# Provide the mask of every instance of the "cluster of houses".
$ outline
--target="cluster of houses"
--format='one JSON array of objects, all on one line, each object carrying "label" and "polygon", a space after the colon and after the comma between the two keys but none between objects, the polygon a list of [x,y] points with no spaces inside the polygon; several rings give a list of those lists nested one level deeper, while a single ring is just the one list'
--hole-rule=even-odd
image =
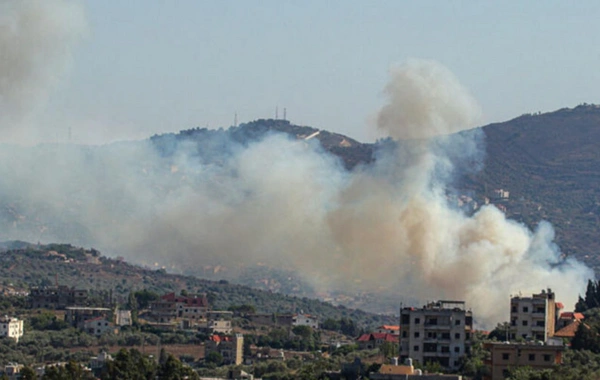
[{"label": "cluster of houses", "polygon": [[[358,348],[365,349],[377,348],[386,342],[399,345],[399,361],[404,365],[392,364],[383,366],[380,372],[387,379],[405,379],[408,374],[418,375],[411,368],[413,361],[419,363],[438,363],[441,367],[451,370],[458,370],[462,360],[469,354],[473,335],[473,318],[472,311],[466,309],[464,301],[439,301],[426,304],[423,308],[407,307],[400,308],[400,326],[382,326],[373,332],[361,335],[357,340]],[[486,363],[489,369],[489,380],[505,379],[510,369],[521,366],[525,366],[536,369],[550,368],[556,364],[562,363],[562,355],[565,349],[563,340],[573,338],[584,317],[581,313],[571,312],[563,312],[563,304],[555,301],[555,294],[550,288],[527,297],[515,296],[510,298],[510,320],[506,330],[507,341],[486,343],[484,347],[490,353]]]},{"label": "cluster of houses", "polygon": [[[457,370],[470,351],[473,334],[473,315],[463,301],[443,300],[429,303],[420,308],[412,307],[400,307],[399,325],[383,325],[369,333],[363,334],[356,339],[359,349],[376,349],[385,344],[398,349],[398,357],[390,364],[383,365],[374,378],[383,379],[406,379],[424,375],[414,368],[413,363],[437,363],[443,368],[453,371]],[[555,295],[550,288],[526,297],[519,295],[510,298],[510,317],[506,332],[507,342],[486,342],[485,347],[489,353],[486,363],[489,368],[489,380],[504,379],[511,368],[526,366],[533,368],[549,368],[561,362],[564,349],[563,340],[573,337],[585,317],[580,313],[563,311],[564,306],[555,300]],[[244,336],[234,332],[232,324],[233,313],[229,311],[212,311],[205,295],[179,295],[169,293],[150,303],[149,310],[139,315],[146,324],[165,329],[194,329],[204,331],[210,335],[205,345],[205,354],[218,351],[225,364],[242,364],[243,358]],[[131,311],[112,308],[83,306],[88,298],[87,291],[61,286],[32,288],[29,296],[32,307],[49,309],[64,310],[65,322],[89,334],[99,336],[109,333],[118,333],[120,327],[132,324]],[[253,314],[245,315],[253,324],[274,327],[308,326],[314,329],[319,328],[319,319],[313,316],[300,313],[288,314]],[[18,340],[23,334],[23,321],[13,317],[0,318],[0,335]]]}]

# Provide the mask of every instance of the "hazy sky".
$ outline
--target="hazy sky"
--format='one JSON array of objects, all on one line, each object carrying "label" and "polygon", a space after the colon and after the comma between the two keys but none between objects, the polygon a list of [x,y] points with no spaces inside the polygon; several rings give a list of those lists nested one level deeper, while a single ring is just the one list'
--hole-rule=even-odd
[{"label": "hazy sky", "polygon": [[382,93],[390,68],[411,58],[433,59],[448,67],[482,104],[484,123],[506,120],[526,112],[549,111],[582,103],[600,103],[600,2],[510,1],[496,2],[454,1],[294,1],[108,0],[83,2],[88,28],[73,52],[68,69],[46,104],[28,128],[46,127],[45,139],[66,139],[70,126],[74,142],[104,142],[202,126],[214,128],[231,126],[236,111],[240,122],[272,117],[278,104],[281,117],[284,106],[292,122],[343,133],[363,141],[375,138],[369,129],[375,114],[384,102]]}]

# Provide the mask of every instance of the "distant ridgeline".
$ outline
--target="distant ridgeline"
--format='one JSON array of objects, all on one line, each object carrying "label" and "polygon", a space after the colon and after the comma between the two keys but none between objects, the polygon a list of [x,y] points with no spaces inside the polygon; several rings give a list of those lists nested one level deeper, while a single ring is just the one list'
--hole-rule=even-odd
[{"label": "distant ridgeline", "polygon": [[213,130],[205,128],[195,128],[181,131],[177,133],[154,135],[150,139],[163,156],[172,156],[179,148],[190,149],[189,142],[193,142],[195,146],[192,153],[197,155],[202,162],[217,162],[222,158],[230,155],[241,146],[246,146],[250,143],[258,141],[272,133],[284,133],[293,138],[301,140],[317,139],[324,149],[343,159],[346,168],[350,169],[360,163],[372,162],[373,144],[362,143],[343,135],[305,126],[295,125],[286,120],[274,119],[260,119],[255,121],[224,129]]},{"label": "distant ridgeline", "polygon": [[[534,229],[541,220],[548,220],[556,228],[556,241],[564,254],[575,256],[600,271],[600,240],[596,238],[600,232],[600,105],[582,104],[573,108],[566,108],[546,113],[528,113],[511,120],[481,127],[485,134],[485,160],[482,170],[477,173],[467,173],[454,184],[458,192],[478,200],[480,204],[487,199],[493,203],[510,218],[526,224]],[[191,147],[202,162],[216,162],[232,154],[235,149],[257,140],[273,132],[283,132],[296,139],[318,139],[325,150],[341,158],[348,170],[359,164],[373,162],[378,145],[391,142],[387,139],[373,144],[364,144],[345,136],[305,126],[296,126],[285,120],[262,119],[227,129],[211,130],[199,128],[182,131],[177,134],[154,135],[151,140],[164,157],[172,155],[182,146]],[[499,198],[495,195],[500,192],[511,195]]]}]

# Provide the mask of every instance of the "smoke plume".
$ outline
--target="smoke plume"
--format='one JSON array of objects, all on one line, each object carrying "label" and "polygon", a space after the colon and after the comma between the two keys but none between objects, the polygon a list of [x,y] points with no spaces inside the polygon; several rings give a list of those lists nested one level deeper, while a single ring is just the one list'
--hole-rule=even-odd
[{"label": "smoke plume", "polygon": [[[0,127],[4,130],[17,128],[42,106],[51,89],[57,84],[69,61],[73,44],[78,40],[85,28],[83,9],[76,0],[3,0],[0,5]],[[6,139],[6,133],[2,138]]]},{"label": "smoke plume", "polygon": [[151,140],[102,146],[44,145],[25,148],[4,145],[0,151],[0,191],[3,213],[1,240],[64,241],[98,248],[110,255],[122,255],[134,262],[155,263],[190,271],[219,265],[234,269],[259,263],[285,269],[294,269],[320,293],[339,291],[377,294],[394,300],[393,309],[401,300],[419,302],[438,299],[466,300],[480,326],[489,327],[508,319],[510,294],[538,292],[549,285],[558,284],[557,297],[572,306],[593,272],[574,259],[562,260],[550,225],[542,222],[534,232],[511,220],[493,206],[483,206],[472,216],[451,205],[449,195],[455,174],[465,166],[477,168],[482,161],[482,130],[473,129],[480,111],[470,95],[446,69],[433,62],[413,61],[393,71],[386,92],[389,102],[379,111],[379,127],[396,140],[379,143],[376,162],[347,171],[335,157],[323,151],[316,139],[303,140],[272,133],[256,141],[240,142],[224,132],[203,131],[203,144],[165,136],[158,145]]}]

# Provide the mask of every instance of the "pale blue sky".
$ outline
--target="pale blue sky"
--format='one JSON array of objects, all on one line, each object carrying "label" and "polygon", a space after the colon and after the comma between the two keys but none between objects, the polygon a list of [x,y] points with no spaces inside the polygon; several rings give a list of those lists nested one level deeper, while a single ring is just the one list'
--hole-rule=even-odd
[{"label": "pale blue sky", "polygon": [[240,122],[273,116],[277,104],[281,115],[285,106],[292,122],[343,133],[363,141],[374,139],[369,130],[370,120],[385,100],[382,95],[390,67],[411,58],[434,59],[448,67],[471,92],[483,108],[484,123],[506,120],[526,112],[548,111],[585,102],[600,104],[600,1],[580,1],[574,4],[554,1],[287,1],[101,0],[84,2],[89,32],[74,51],[70,69],[60,87],[54,92],[44,114],[45,123],[58,127],[71,126],[74,141],[104,141],[144,137],[157,133],[208,125],[212,128],[232,125],[235,111]]}]

